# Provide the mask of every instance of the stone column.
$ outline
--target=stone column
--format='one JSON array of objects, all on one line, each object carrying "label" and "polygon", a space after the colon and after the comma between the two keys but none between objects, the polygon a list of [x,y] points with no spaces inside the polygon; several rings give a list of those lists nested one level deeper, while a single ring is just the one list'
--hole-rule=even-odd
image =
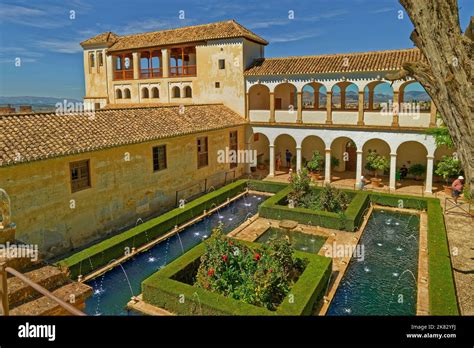
[{"label": "stone column", "polygon": [[270,144],[269,149],[269,177],[274,177],[275,173],[275,160],[274,145],[272,144]]},{"label": "stone column", "polygon": [[[245,173],[247,174],[251,174],[251,167],[252,165],[256,166],[256,157],[254,156],[245,156],[248,158],[252,158],[254,161],[254,163],[250,163],[250,162],[245,164]],[[247,140],[246,145],[247,152],[248,154],[252,153],[252,144],[251,142]]]},{"label": "stone column", "polygon": [[296,147],[296,172],[297,172],[301,171],[302,161],[301,147]]},{"label": "stone column", "polygon": [[346,91],[347,85],[343,85],[341,86],[340,87],[340,95],[341,107],[340,105],[341,110],[343,110],[345,109],[346,99]]},{"label": "stone column", "polygon": [[135,79],[135,80],[140,78],[140,61],[138,52],[134,52],[132,53],[133,67],[133,79]]},{"label": "stone column", "polygon": [[390,190],[395,190],[396,188],[396,164],[397,154],[395,153],[391,153],[390,156],[391,156],[390,165],[390,173],[389,186]]},{"label": "stone column", "polygon": [[325,174],[324,183],[330,183],[331,181],[331,149],[329,148],[330,149],[325,149]]},{"label": "stone column", "polygon": [[433,164],[434,156],[427,155],[427,160],[426,179],[425,189],[425,193],[432,193],[433,172]]},{"label": "stone column", "polygon": [[358,118],[357,125],[364,125],[364,91],[359,91],[358,96]]},{"label": "stone column", "polygon": [[393,96],[393,101],[392,110],[393,114],[392,118],[392,122],[391,126],[394,127],[399,127],[399,98],[398,100],[399,93],[398,91],[394,91]]},{"label": "stone column", "polygon": [[275,121],[275,101],[274,92],[270,92],[270,117],[269,121],[270,123],[274,123]]},{"label": "stone column", "polygon": [[161,65],[162,71],[162,76],[165,78],[169,77],[169,52],[167,48],[163,48],[161,49],[162,55],[162,67]]},{"label": "stone column", "polygon": [[249,100],[249,94],[247,91],[245,94],[245,120],[249,120],[250,118]]},{"label": "stone column", "polygon": [[369,86],[368,89],[368,106],[369,110],[373,111],[373,107],[374,91],[374,87]]},{"label": "stone column", "polygon": [[318,109],[319,107],[319,87],[318,89],[314,88],[315,92],[314,90],[314,109]]},{"label": "stone column", "polygon": [[326,124],[333,124],[332,117],[332,93],[331,91],[327,91],[326,106],[327,111],[326,120]]},{"label": "stone column", "polygon": [[431,101],[430,118],[429,128],[430,127],[436,127],[436,120],[437,110],[436,106],[433,101]]},{"label": "stone column", "polygon": [[357,158],[356,159],[356,186],[358,189],[360,184],[362,173],[362,159],[363,151],[361,150],[357,150],[356,153]]},{"label": "stone column", "polygon": [[296,123],[302,123],[302,115],[303,107],[302,96],[302,92],[300,91],[298,92],[297,93],[297,116]]}]

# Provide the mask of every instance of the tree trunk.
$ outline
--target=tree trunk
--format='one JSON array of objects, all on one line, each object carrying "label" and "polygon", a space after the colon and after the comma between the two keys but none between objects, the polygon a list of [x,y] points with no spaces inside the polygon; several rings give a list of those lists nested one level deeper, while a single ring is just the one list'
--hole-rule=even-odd
[{"label": "tree trunk", "polygon": [[[470,184],[471,194],[474,193],[474,142],[473,137],[474,119],[473,114],[474,108],[473,103],[474,97],[472,81],[472,63],[474,48],[472,38],[462,34],[460,29],[457,0],[400,0],[401,5],[405,8],[415,28],[410,38],[421,51],[425,57],[424,61],[404,63],[402,72],[387,75],[387,79],[394,80],[409,76],[417,80],[425,89],[435,104],[451,136],[464,170],[466,178],[466,183]],[[471,16],[471,26],[473,21]]]}]

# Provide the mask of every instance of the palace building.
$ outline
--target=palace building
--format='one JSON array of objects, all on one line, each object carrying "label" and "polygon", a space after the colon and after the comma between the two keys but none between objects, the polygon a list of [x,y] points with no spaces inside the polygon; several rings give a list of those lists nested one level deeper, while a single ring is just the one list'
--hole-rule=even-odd
[{"label": "palace building", "polygon": [[[90,112],[4,114],[0,116],[0,186],[10,197],[11,221],[16,222],[16,238],[27,243],[37,243],[46,256],[54,256],[90,243],[167,210],[185,200],[236,178],[252,174],[275,181],[287,171],[276,167],[276,159],[281,157],[284,167],[286,149],[292,154],[295,170],[300,170],[316,149],[325,157],[323,183],[342,181],[357,184],[362,175],[371,175],[365,168],[365,156],[373,150],[389,159],[391,168],[385,173],[379,173],[387,190],[399,190],[396,172],[402,166],[422,165],[425,169],[421,178],[413,183],[425,194],[433,194],[433,168],[435,161],[452,152],[444,148],[437,148],[433,137],[426,130],[437,126],[436,107],[430,100],[413,101],[417,91],[412,88],[417,82],[411,79],[391,83],[385,79],[386,74],[399,70],[404,62],[423,59],[419,50],[413,49],[297,57],[265,58],[266,40],[232,20],[223,22],[124,36],[106,32],[84,41],[85,104]],[[227,149],[257,151],[257,163],[230,163],[218,161],[218,152]]]}]

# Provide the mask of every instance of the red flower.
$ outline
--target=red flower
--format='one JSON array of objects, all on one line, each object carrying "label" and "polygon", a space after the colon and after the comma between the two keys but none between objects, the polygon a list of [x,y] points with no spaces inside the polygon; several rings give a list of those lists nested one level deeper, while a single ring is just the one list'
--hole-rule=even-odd
[{"label": "red flower", "polygon": [[272,273],[273,271],[273,269],[269,269],[269,273]]},{"label": "red flower", "polygon": [[258,261],[260,259],[261,255],[258,253],[257,252],[254,256],[254,260]]},{"label": "red flower", "polygon": [[228,242],[228,245],[232,246],[233,244],[233,243],[230,239]]},{"label": "red flower", "polygon": [[228,260],[228,256],[226,255],[222,255],[222,260],[225,262],[229,261]]},{"label": "red flower", "polygon": [[213,276],[215,272],[213,268],[212,268],[210,269],[209,269],[207,274],[208,274],[209,277],[212,277]]}]

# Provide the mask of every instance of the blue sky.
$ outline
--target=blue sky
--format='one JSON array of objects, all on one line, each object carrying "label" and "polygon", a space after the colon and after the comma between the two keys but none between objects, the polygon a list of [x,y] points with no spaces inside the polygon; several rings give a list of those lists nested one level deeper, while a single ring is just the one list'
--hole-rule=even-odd
[{"label": "blue sky", "polygon": [[[17,1],[0,0],[0,96],[43,96],[73,98],[81,99],[84,95],[82,50],[78,42],[105,31],[113,31],[119,34],[128,34],[234,19],[271,42],[266,49],[266,57],[305,55],[405,48],[414,47],[409,37],[413,27],[407,15],[403,12],[403,19],[399,19],[399,12],[402,8],[397,0],[277,0],[273,1],[263,0],[166,0],[123,0]],[[474,0],[459,0],[461,28],[465,30],[470,16],[474,14]],[[15,67],[15,60],[18,56],[21,60],[21,67]],[[184,11],[185,19],[179,19],[180,11]],[[289,11],[293,11],[294,19],[289,19]],[[75,11],[75,18],[71,20],[71,11]]]}]

